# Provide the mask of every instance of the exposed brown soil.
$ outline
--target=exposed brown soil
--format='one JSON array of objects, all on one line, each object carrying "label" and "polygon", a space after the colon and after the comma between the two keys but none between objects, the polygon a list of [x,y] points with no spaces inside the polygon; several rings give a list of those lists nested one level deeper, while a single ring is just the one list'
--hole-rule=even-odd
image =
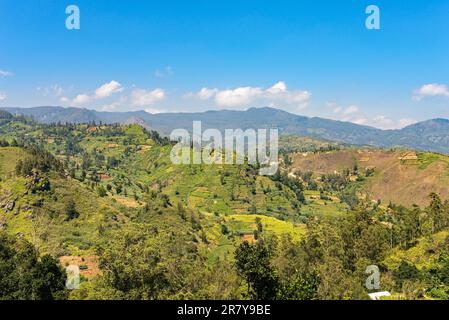
[{"label": "exposed brown soil", "polygon": [[[59,258],[61,266],[65,268],[70,265],[77,265],[80,269],[80,274],[86,278],[91,279],[101,274],[98,264],[98,258],[93,255],[91,256],[63,256]],[[87,267],[87,269],[83,269],[83,266]]]},{"label": "exposed brown soil", "polygon": [[367,168],[375,168],[375,175],[365,180],[363,190],[371,199],[376,200],[380,199],[385,204],[391,202],[408,206],[415,204],[423,206],[428,204],[428,195],[432,192],[436,192],[444,199],[449,199],[449,170],[448,161],[436,160],[427,165],[423,166],[415,152],[394,151],[365,149],[352,149],[346,150],[321,153],[296,154],[292,155],[293,163],[290,170],[313,171],[318,175],[337,172],[342,173],[344,169],[353,169],[355,164],[362,173]]}]

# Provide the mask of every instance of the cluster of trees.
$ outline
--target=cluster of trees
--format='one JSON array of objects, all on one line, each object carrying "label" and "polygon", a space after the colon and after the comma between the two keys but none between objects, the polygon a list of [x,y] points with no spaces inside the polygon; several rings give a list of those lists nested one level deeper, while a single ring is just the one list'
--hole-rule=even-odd
[{"label": "cluster of trees", "polygon": [[[159,227],[142,226],[136,230],[117,233],[116,237],[111,237],[106,245],[100,250],[101,264],[105,275],[95,283],[94,287],[78,293],[91,298],[102,292],[104,298],[137,299],[187,298],[206,299],[210,298],[231,299],[367,299],[367,292],[364,286],[366,278],[365,269],[368,265],[375,264],[384,268],[383,261],[391,246],[389,228],[383,223],[377,220],[377,212],[372,207],[364,207],[344,218],[316,220],[309,221],[307,235],[299,242],[286,235],[279,238],[264,233],[262,227],[257,231],[264,236],[252,244],[245,242],[238,247],[234,254],[234,259],[220,259],[211,266],[206,263],[202,254],[198,252],[195,238],[201,238],[202,229],[193,227],[198,218],[192,216],[192,224],[185,223],[187,214],[184,208],[178,206],[180,226],[172,220],[171,232],[165,232]],[[152,209],[142,217],[151,220]],[[193,239],[188,238],[188,234],[195,235]]]},{"label": "cluster of trees", "polygon": [[297,152],[302,153],[307,152],[320,153],[341,150],[343,146],[335,142],[315,140],[311,139],[294,136],[288,136],[290,137],[282,136],[280,142],[279,154],[284,155]]},{"label": "cluster of trees", "polygon": [[247,294],[250,298],[263,299],[288,299],[292,298],[309,299],[367,299],[367,290],[363,287],[366,279],[365,268],[370,265],[378,265],[381,269],[384,281],[384,290],[404,293],[407,298],[420,298],[426,293],[438,298],[449,298],[449,237],[440,253],[439,263],[427,270],[418,270],[412,263],[404,261],[395,270],[389,270],[383,262],[391,249],[399,246],[406,250],[415,245],[418,238],[428,236],[449,226],[449,202],[442,203],[439,197],[433,193],[430,197],[430,205],[423,209],[415,206],[411,209],[391,205],[386,211],[372,205],[362,205],[343,218],[309,220],[306,239],[296,243],[286,236],[280,239],[270,239],[252,244],[244,243],[238,249],[235,255],[237,272],[248,283]]},{"label": "cluster of trees", "polygon": [[253,244],[245,242],[239,246],[235,254],[236,259],[235,266],[237,273],[246,283],[246,297],[251,299],[264,300],[272,300],[276,299],[289,300],[313,300],[318,298],[318,294],[319,276],[313,272],[297,272],[292,270],[287,270],[288,266],[284,264],[280,261],[287,252],[282,250],[284,246],[291,246],[293,243],[289,237],[284,237],[281,244],[276,243],[276,240],[266,243],[263,239]]},{"label": "cluster of trees", "polygon": [[49,152],[41,148],[33,146],[25,146],[26,150],[28,151],[29,155],[26,159],[20,159],[17,163],[15,170],[16,174],[19,175],[26,176],[32,173],[33,170],[37,170],[40,172],[46,172],[53,171],[61,173],[65,172],[64,171],[64,165]]},{"label": "cluster of trees", "polygon": [[345,189],[348,186],[349,182],[348,178],[344,175],[343,175],[336,173],[332,173],[330,174],[323,174],[321,177],[321,181],[323,185],[323,189],[327,191],[341,191]]},{"label": "cluster of trees", "polygon": [[295,193],[297,200],[301,203],[305,203],[305,197],[303,191],[304,191],[304,187],[301,181],[297,178],[295,178],[289,177],[287,173],[282,173],[279,169],[274,176],[270,176],[272,180],[276,182],[279,186],[283,185],[288,187],[289,188]]},{"label": "cluster of trees", "polygon": [[[96,130],[91,133],[94,136],[100,136],[109,138],[113,137],[117,137],[125,135],[126,127],[116,123],[114,124],[110,124],[106,126],[102,127],[102,124],[100,123],[101,130]],[[150,139],[159,145],[167,145],[171,144],[169,137],[162,137],[157,131],[153,130],[148,130],[142,126],[142,131],[144,135],[148,139]],[[132,139],[125,139],[125,145],[133,144]],[[97,126],[95,122],[89,124],[90,127],[97,128]]]},{"label": "cluster of trees", "polygon": [[59,262],[55,259],[48,255],[40,257],[38,253],[32,245],[23,239],[12,238],[0,232],[0,299],[13,300],[52,300],[67,299],[68,293],[65,287],[66,277],[65,271],[61,269]]},{"label": "cluster of trees", "polygon": [[[257,221],[259,237],[253,244],[243,242],[231,257],[220,259],[211,265],[198,249],[198,240],[205,235],[200,224],[201,219],[180,204],[177,209],[152,206],[143,210],[138,222],[113,232],[98,250],[103,275],[73,293],[73,298],[118,299],[286,299],[303,300],[326,299],[367,299],[366,278],[365,270],[368,265],[378,265],[382,273],[382,290],[402,292],[409,298],[418,298],[426,294],[440,298],[449,298],[449,238],[441,249],[439,263],[427,270],[419,270],[409,262],[403,262],[395,269],[389,270],[384,262],[391,249],[397,246],[410,247],[417,238],[448,227],[449,203],[442,203],[436,195],[432,195],[430,205],[423,209],[416,208],[408,209],[392,206],[386,210],[370,205],[362,205],[345,217],[312,219],[308,222],[306,236],[298,242],[286,234],[278,237],[265,234],[261,222]],[[27,288],[23,282],[2,282],[1,278],[12,279],[17,276],[13,271],[21,269],[11,263],[22,263],[14,257],[11,241],[0,238],[0,294],[6,297],[65,298],[67,293],[61,288],[64,278],[55,266],[57,262],[47,258],[39,258],[30,245],[21,248],[21,252],[27,252],[26,257],[32,261],[31,277],[43,287],[36,291]],[[70,219],[77,215],[75,203],[66,207]],[[158,218],[162,214],[170,220],[170,225]],[[14,289],[5,289],[5,283],[14,283]],[[41,278],[42,269],[46,275],[44,282]],[[394,218],[393,222],[386,223],[387,219]]]},{"label": "cluster of trees", "polygon": [[378,219],[382,221],[389,227],[391,246],[399,246],[404,249],[412,248],[416,243],[416,238],[429,236],[446,228],[449,227],[449,201],[443,202],[435,192],[429,195],[430,204],[426,208],[422,209],[415,205],[410,209],[400,206],[390,204],[387,209]]},{"label": "cluster of trees", "polygon": [[313,176],[313,172],[311,171],[304,171],[298,170],[296,171],[295,172],[295,176],[299,177],[303,182],[309,191],[310,190],[318,190],[318,185]]}]

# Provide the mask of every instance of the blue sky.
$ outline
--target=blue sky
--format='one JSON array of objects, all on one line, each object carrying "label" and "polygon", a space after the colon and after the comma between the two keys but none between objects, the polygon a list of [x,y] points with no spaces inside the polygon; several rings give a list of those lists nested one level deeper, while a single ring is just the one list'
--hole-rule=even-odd
[{"label": "blue sky", "polygon": [[[449,118],[449,0],[413,1],[316,0],[276,1],[248,0],[180,1],[94,0],[65,1],[55,0],[0,0],[0,107],[27,107],[43,105],[75,106],[112,111],[145,110],[150,112],[199,111],[214,109],[244,109],[250,107],[273,106],[295,113],[310,116],[319,116],[387,128],[400,127],[415,121],[438,117]],[[365,8],[372,3],[380,8],[381,30],[368,30],[365,26]],[[67,30],[65,9],[72,3],[80,8],[81,30]]]}]

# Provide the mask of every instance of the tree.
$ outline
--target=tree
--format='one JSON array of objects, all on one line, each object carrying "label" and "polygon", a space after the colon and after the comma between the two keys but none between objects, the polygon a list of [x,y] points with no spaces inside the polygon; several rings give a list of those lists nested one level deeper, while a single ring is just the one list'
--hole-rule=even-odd
[{"label": "tree", "polygon": [[287,281],[283,281],[282,286],[280,290],[279,299],[284,300],[316,300],[318,297],[317,292],[320,281],[319,277],[317,273],[313,271],[305,273],[297,273],[291,278]]},{"label": "tree", "polygon": [[372,263],[381,263],[389,247],[388,245],[389,241],[388,229],[381,225],[376,224],[369,226],[361,232],[360,236],[355,240],[354,248],[357,258],[366,258]]},{"label": "tree", "polygon": [[254,244],[250,244],[247,242],[242,243],[235,252],[236,266],[238,274],[246,280],[248,287],[248,293],[253,299],[260,300],[274,300],[277,296],[279,286],[279,282],[277,274],[271,265],[272,252],[264,242],[261,240]]},{"label": "tree", "polygon": [[439,196],[435,193],[431,193],[429,196],[430,200],[430,204],[428,208],[428,212],[429,216],[432,220],[433,224],[433,233],[439,231],[447,225],[447,222],[448,218],[446,213],[445,215],[445,212],[443,204]]},{"label": "tree", "polygon": [[101,185],[99,187],[98,185],[97,192],[100,197],[105,197],[107,196],[107,192],[105,188]]},{"label": "tree", "polygon": [[154,241],[147,232],[136,229],[137,230],[127,231],[112,239],[110,243],[99,248],[100,261],[100,265],[104,273],[102,280],[102,285],[106,287],[114,299],[154,299],[163,298],[163,294],[170,290],[170,284],[168,278],[168,271],[162,256],[160,247]]},{"label": "tree", "polygon": [[115,157],[108,157],[107,162],[107,167],[110,168],[114,168],[118,166],[119,162]]},{"label": "tree", "polygon": [[420,272],[415,265],[411,264],[406,261],[402,260],[400,264],[397,269],[393,272],[394,279],[396,284],[396,289],[398,290],[402,290],[403,285],[406,280],[418,280],[420,277]]},{"label": "tree", "polygon": [[65,206],[65,212],[67,217],[66,220],[71,220],[75,219],[79,217],[79,214],[77,210],[76,209],[76,205],[73,199],[69,199]]}]

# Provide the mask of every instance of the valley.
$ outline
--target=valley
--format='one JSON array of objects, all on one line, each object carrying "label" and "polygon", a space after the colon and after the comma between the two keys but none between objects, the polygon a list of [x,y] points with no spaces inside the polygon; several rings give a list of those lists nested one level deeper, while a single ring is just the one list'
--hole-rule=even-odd
[{"label": "valley", "polygon": [[[273,176],[259,176],[257,166],[246,163],[239,165],[173,165],[170,160],[170,151],[173,145],[167,138],[138,124],[102,124],[93,122],[73,124],[41,124],[30,118],[2,113],[0,126],[0,232],[19,253],[24,242],[40,257],[50,256],[62,268],[75,263],[81,270],[81,289],[65,292],[65,298],[76,299],[366,299],[368,291],[364,287],[364,268],[371,264],[379,264],[386,280],[383,288],[400,297],[423,299],[447,298],[449,285],[444,278],[449,220],[449,156],[400,148],[386,149],[352,145],[309,137],[281,136],[280,170]],[[413,269],[413,277],[399,272],[404,268]],[[424,267],[422,255],[428,256]]]}]

